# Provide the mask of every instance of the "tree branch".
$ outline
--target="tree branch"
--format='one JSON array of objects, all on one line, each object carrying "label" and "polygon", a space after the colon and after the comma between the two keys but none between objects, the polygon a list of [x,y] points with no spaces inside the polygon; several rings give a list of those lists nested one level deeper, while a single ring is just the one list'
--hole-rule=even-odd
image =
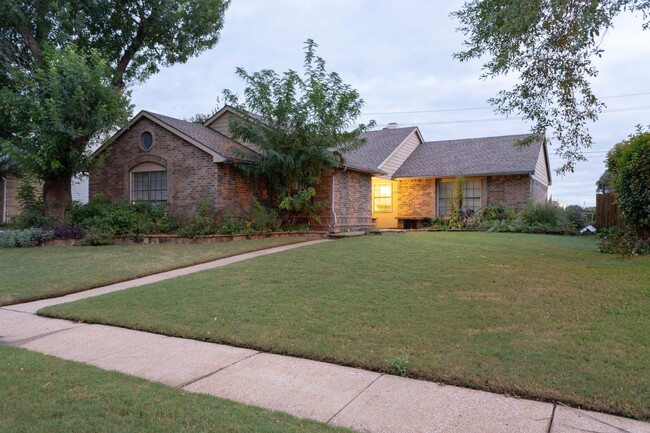
[{"label": "tree branch", "polygon": [[[140,13],[141,20],[140,21],[134,38],[129,46],[125,49],[123,54],[117,64],[114,75],[113,84],[120,89],[124,89],[125,87],[124,75],[131,61],[137,52],[141,49],[146,38],[146,32],[149,26],[156,18],[157,6],[153,6],[151,13],[148,17],[144,18],[144,12]],[[160,6],[164,5],[166,1],[164,0],[157,5]]]}]

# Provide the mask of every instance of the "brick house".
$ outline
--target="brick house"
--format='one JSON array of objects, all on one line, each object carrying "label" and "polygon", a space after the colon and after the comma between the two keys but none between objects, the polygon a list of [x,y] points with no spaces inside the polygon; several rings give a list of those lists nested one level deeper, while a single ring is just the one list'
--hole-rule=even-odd
[{"label": "brick house", "polygon": [[[533,197],[537,201],[544,200],[551,180],[544,137],[535,137],[531,145],[521,150],[514,148],[515,141],[528,136],[515,136],[425,143],[417,127],[399,128],[392,124],[387,129],[365,133],[366,144],[345,156],[345,165],[324,175],[317,187],[316,199],[327,204],[321,215],[322,224],[331,230],[376,225],[381,228],[405,226],[425,217],[445,216],[449,186],[456,176],[465,176],[467,207],[474,209],[493,203],[520,209]],[[209,199],[218,207],[227,207],[238,213],[246,212],[252,196],[267,206],[272,202],[268,186],[262,180],[245,176],[237,166],[253,163],[260,151],[254,144],[237,142],[230,137],[229,121],[240,114],[227,105],[202,125],[144,111],[136,115],[127,126],[116,134],[94,153],[104,160],[102,167],[90,173],[89,196],[102,192],[111,200],[124,199],[167,203],[172,211],[192,212],[198,199]]]}]

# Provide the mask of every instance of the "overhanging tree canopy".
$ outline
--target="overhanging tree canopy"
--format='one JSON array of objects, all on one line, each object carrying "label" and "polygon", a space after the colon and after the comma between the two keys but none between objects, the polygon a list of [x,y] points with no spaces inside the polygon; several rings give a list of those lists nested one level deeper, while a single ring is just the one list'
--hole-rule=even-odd
[{"label": "overhanging tree canopy", "polygon": [[561,173],[573,172],[576,162],[586,160],[582,151],[593,144],[587,125],[596,120],[604,105],[593,94],[589,80],[598,74],[590,59],[603,54],[598,41],[612,25],[613,18],[624,11],[641,11],[646,19],[644,29],[650,24],[647,20],[650,9],[650,2],[638,0],[581,0],[569,1],[547,0],[472,0],[465,3],[462,9],[452,14],[460,21],[460,30],[465,36],[465,50],[454,55],[462,61],[484,57],[489,60],[483,65],[483,79],[518,72],[519,80],[512,89],[500,91],[496,97],[490,100],[498,114],[520,113],[524,119],[534,122],[533,132],[544,133],[548,129],[552,130],[557,142],[556,153],[564,159],[564,165],[557,170]]},{"label": "overhanging tree canopy", "polygon": [[3,88],[0,115],[2,148],[16,160],[20,167],[43,180],[47,214],[61,218],[65,209],[70,203],[70,178],[85,167],[90,143],[104,132],[125,123],[128,116],[128,94],[120,93],[130,85],[145,80],[163,66],[183,62],[216,44],[229,0],[78,0],[74,1],[52,0],[6,0],[0,6],[0,83]]}]

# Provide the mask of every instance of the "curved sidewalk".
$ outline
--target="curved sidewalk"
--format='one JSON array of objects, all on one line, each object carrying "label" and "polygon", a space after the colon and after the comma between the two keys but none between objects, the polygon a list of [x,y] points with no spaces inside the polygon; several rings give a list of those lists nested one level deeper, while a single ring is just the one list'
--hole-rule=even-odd
[{"label": "curved sidewalk", "polygon": [[44,306],[59,304],[154,282],[323,241],[313,241],[249,253],[57,298],[4,307],[0,308],[0,342],[67,359],[152,380],[193,392],[209,394],[365,432],[555,432],[650,433],[650,424],[619,417],[569,408],[565,406],[510,397],[498,394],[388,375],[353,368],[222,345],[178,338],[109,326],[78,323],[41,317],[33,314]]}]

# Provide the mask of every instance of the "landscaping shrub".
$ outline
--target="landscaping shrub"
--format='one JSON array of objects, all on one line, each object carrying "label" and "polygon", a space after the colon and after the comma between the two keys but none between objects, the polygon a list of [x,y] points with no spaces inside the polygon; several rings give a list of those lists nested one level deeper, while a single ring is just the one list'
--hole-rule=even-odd
[{"label": "landscaping shrub", "polygon": [[561,210],[550,201],[546,201],[542,203],[536,203],[530,202],[527,207],[522,210],[519,214],[525,224],[531,226],[545,226],[551,228],[555,228],[559,226],[561,221]]},{"label": "landscaping shrub", "polygon": [[27,229],[33,227],[49,227],[54,223],[54,218],[44,216],[45,204],[41,196],[37,195],[33,179],[25,178],[20,180],[17,196],[21,211],[21,214],[12,220],[12,226],[18,229]]},{"label": "landscaping shrub", "polygon": [[475,218],[475,223],[480,225],[481,223],[486,222],[511,221],[516,215],[514,209],[505,207],[497,204],[492,204],[482,208],[476,213]]},{"label": "landscaping shrub", "polygon": [[86,204],[74,203],[68,213],[68,225],[84,228],[92,239],[88,241],[93,245],[106,244],[106,237],[129,237],[136,240],[142,239],[142,235],[169,232],[172,228],[172,220],[167,213],[166,204],[154,204],[141,202],[131,203],[125,200],[121,200],[111,203],[103,194],[97,194]]},{"label": "landscaping shrub", "polygon": [[[302,223],[298,224],[295,224],[283,227],[282,226],[282,231],[289,232],[307,232],[311,229],[310,228],[308,223]],[[373,228],[377,229],[373,225]]]},{"label": "landscaping shrub", "polygon": [[10,248],[11,247],[33,247],[41,244],[47,240],[53,239],[54,235],[54,231],[40,228],[27,228],[29,229],[17,230],[8,230],[0,232],[0,247]]},{"label": "landscaping shrub", "polygon": [[635,134],[631,135],[629,139],[617,144],[607,155],[607,166],[611,174],[611,182],[614,187],[618,208],[625,224],[630,231],[634,231],[640,238],[650,239],[650,131],[644,131],[638,126]]},{"label": "landscaping shrub", "polygon": [[281,222],[276,211],[267,209],[263,206],[253,197],[250,202],[250,209],[248,217],[249,223],[250,221],[249,227],[254,230],[260,232],[270,232],[277,231],[280,227]]},{"label": "landscaping shrub", "polygon": [[219,228],[218,233],[221,234],[229,235],[241,233],[243,232],[243,226],[239,220],[233,217],[229,217],[225,219]]},{"label": "landscaping shrub", "polygon": [[627,232],[623,229],[618,227],[614,227],[607,229],[603,229],[598,232],[596,244],[599,251],[603,253],[629,255],[650,255],[650,239],[645,239],[633,232]]},{"label": "landscaping shrub", "polygon": [[111,245],[115,244],[115,234],[111,231],[107,231],[98,227],[97,229],[92,229],[87,232],[84,237],[79,243],[83,246],[94,246]]},{"label": "landscaping shrub", "polygon": [[217,209],[212,202],[206,199],[202,199],[197,201],[195,212],[178,228],[177,233],[182,236],[201,237],[218,233],[221,226],[225,223],[227,213],[226,209]]},{"label": "landscaping shrub", "polygon": [[465,227],[465,222],[463,218],[462,211],[462,207],[464,191],[464,180],[462,177],[458,177],[455,182],[454,191],[451,199],[449,199],[449,209],[450,213],[449,218],[449,227],[454,228],[461,229]]},{"label": "landscaping shrub", "polygon": [[54,237],[63,239],[70,238],[74,239],[83,237],[85,233],[82,227],[74,226],[60,226],[53,229]]},{"label": "landscaping shrub", "polygon": [[564,210],[564,215],[566,222],[568,228],[578,231],[587,225],[587,221],[584,214],[584,210],[581,206],[577,205],[569,205]]},{"label": "landscaping shrub", "polygon": [[428,223],[427,229],[434,230],[448,230],[450,226],[448,220],[437,218],[433,219],[432,218],[429,224]]}]

